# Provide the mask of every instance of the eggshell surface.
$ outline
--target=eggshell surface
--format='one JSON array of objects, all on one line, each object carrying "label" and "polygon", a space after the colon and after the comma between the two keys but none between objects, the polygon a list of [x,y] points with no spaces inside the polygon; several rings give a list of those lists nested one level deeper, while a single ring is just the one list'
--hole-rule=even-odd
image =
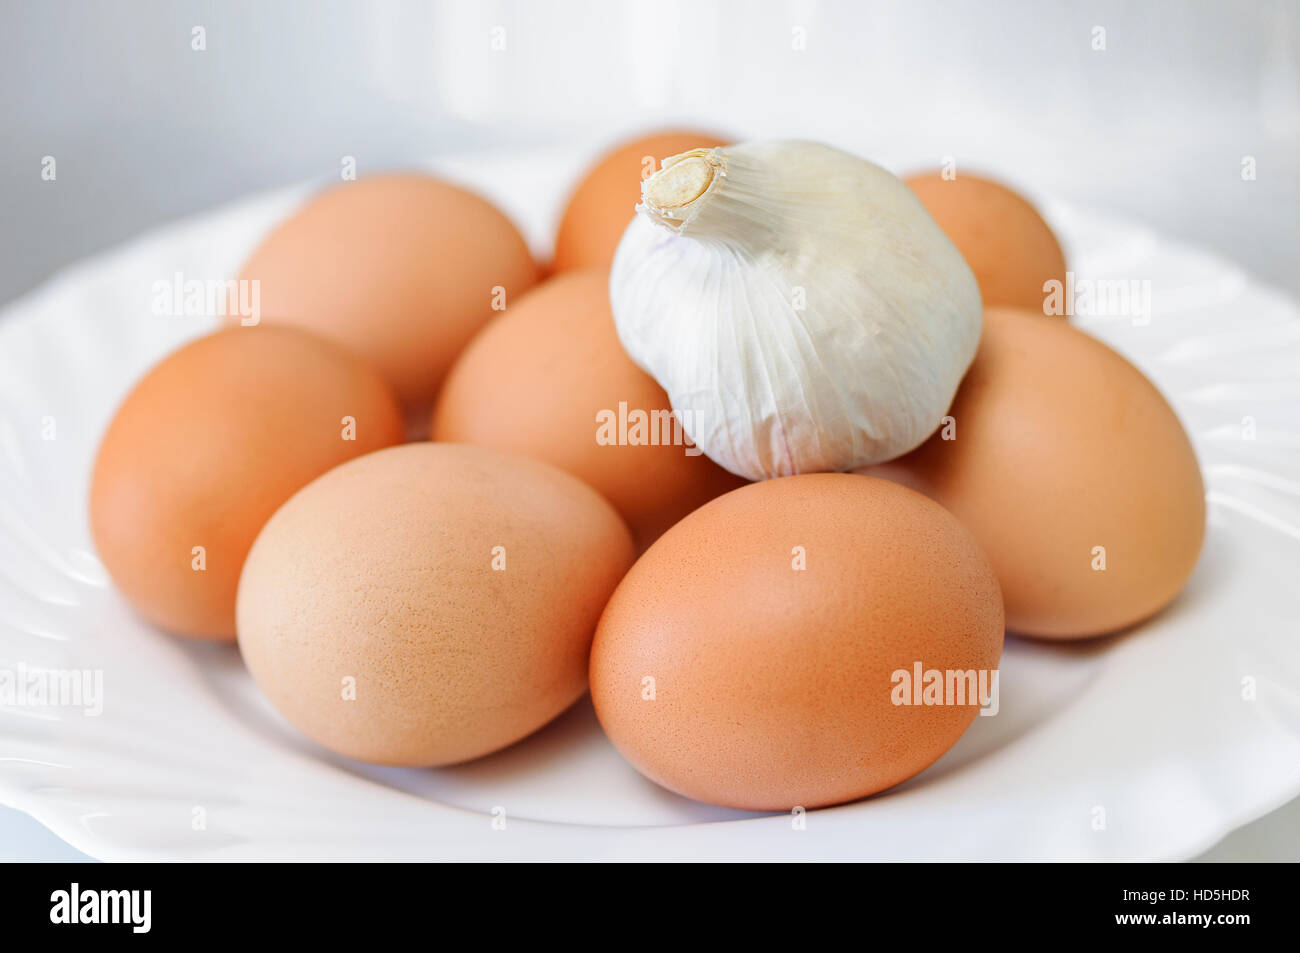
[{"label": "eggshell surface", "polygon": [[553,272],[592,267],[610,267],[619,242],[641,199],[641,182],[658,169],[662,159],[697,148],[712,148],[725,145],[724,141],[710,134],[676,131],[665,131],[625,143],[604,155],[586,174],[569,200],[559,224],[552,267]]},{"label": "eggshell surface", "polygon": [[538,461],[477,447],[419,442],[381,451],[340,466],[304,488],[275,514],[255,543],[241,581],[238,606],[239,647],[255,680],[282,715],[315,741],[341,754],[381,764],[416,766],[451,764],[490,753],[528,735],[571,705],[584,692],[591,638],[601,609],[633,559],[631,536],[611,506],[576,478]]},{"label": "eggshell surface", "polygon": [[589,269],[554,277],[517,301],[472,342],[450,373],[435,410],[432,431],[434,440],[479,444],[532,456],[574,474],[610,500],[628,523],[642,549],[678,520],[709,500],[746,482],[717,466],[694,447],[670,413],[668,397],[660,386],[628,358],[618,338],[609,303],[607,270]]},{"label": "eggshell surface", "polygon": [[365,178],[324,191],[279,226],[247,260],[239,278],[259,282],[262,321],[299,326],[336,340],[371,361],[394,386],[407,407],[427,406],[460,350],[500,307],[535,284],[539,273],[522,236],[506,216],[480,196],[432,177],[418,174],[389,174]]},{"label": "eggshell surface", "polygon": [[645,553],[619,586],[600,620],[591,659],[591,693],[601,723],[614,744],[643,774],[680,794],[719,805],[758,810],[809,808],[859,799],[910,778],[942,755],[972,723],[976,705],[895,705],[896,673],[915,669],[992,671],[999,661],[1003,638],[1001,598],[991,567],[970,533],[933,501],[886,481],[845,474],[809,474],[751,484],[720,497],[686,517]]},{"label": "eggshell surface", "polygon": [[982,177],[961,173],[949,180],[937,173],[911,176],[904,180],[965,258],[977,280],[984,305],[1016,307],[1043,313],[1047,294],[1043,285],[1050,280],[1065,282],[1066,262],[1058,240],[1036,209],[1020,195],[1005,186]]},{"label": "eggshell surface", "polygon": [[297,330],[267,326],[230,329],[190,342],[150,370],[126,397],[102,438],[91,481],[90,516],[95,545],[118,590],[147,619],[175,633],[207,639],[235,638],[235,596],[240,570],[254,538],[275,509],[309,481],[345,460],[401,441],[404,432],[396,395],[371,366],[332,343]]},{"label": "eggshell surface", "polygon": [[1046,321],[1034,313],[988,308],[980,350],[949,412],[954,421],[912,454],[863,471],[899,481],[939,501],[973,531],[992,560],[1002,586],[1010,630],[1048,638],[1076,638],[1112,632],[1141,621],[1169,603],[1182,588],[1197,562],[1205,530],[1205,490],[1193,448],[1175,413],[1153,384],[1114,350],[1064,322]]}]

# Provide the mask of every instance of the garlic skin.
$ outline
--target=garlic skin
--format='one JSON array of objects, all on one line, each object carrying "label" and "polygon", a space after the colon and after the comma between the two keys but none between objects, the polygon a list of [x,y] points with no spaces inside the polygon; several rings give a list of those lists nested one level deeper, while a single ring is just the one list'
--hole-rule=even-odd
[{"label": "garlic skin", "polygon": [[685,430],[706,455],[733,473],[755,480],[808,472],[847,470],[891,459],[917,447],[938,427],[977,348],[982,324],[981,300],[975,278],[960,254],[901,180],[870,162],[820,143],[796,141],[759,141],[671,156],[642,184],[643,199],[617,250],[610,278],[611,303],[620,339],[631,358],[663,386]]}]

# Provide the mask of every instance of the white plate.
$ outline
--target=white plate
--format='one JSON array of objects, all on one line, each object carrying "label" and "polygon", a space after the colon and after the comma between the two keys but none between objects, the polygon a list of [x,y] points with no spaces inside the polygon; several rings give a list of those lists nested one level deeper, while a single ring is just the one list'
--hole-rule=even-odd
[{"label": "white plate", "polygon": [[[803,830],[787,816],[746,815],[690,802],[643,780],[604,739],[586,701],[526,742],[477,763],[435,771],[377,769],[332,756],[302,739],[257,695],[233,648],[187,644],[157,633],[133,617],[92,555],[85,512],[88,473],[99,436],[118,400],[146,367],[212,321],[151,316],[151,285],[174,275],[213,279],[230,275],[266,229],[303,198],[296,188],[179,224],[71,269],[0,313],[0,671],[29,667],[103,671],[103,714],[0,703],[0,801],[30,813],[88,855],[106,859],[634,859],[1176,859],[1189,857],[1300,793],[1300,599],[1300,309],[1218,258],[1054,203],[1045,205],[1080,277],[1144,279],[1153,283],[1153,315],[1149,325],[1116,318],[1077,321],[1141,365],[1171,399],[1193,436],[1209,487],[1210,525],[1203,557],[1189,587],[1168,612],[1124,635],[1073,647],[1009,639],[1003,659],[1000,715],[979,719],[953,750],[923,774],[882,796],[808,815]],[[509,160],[479,157],[440,167],[499,200],[541,250],[554,218],[554,203],[575,168],[571,157],[537,154]]]}]

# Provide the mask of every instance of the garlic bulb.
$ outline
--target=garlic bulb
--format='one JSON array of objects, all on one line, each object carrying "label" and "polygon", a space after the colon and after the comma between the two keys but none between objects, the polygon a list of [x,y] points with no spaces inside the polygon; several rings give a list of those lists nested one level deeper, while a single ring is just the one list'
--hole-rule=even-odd
[{"label": "garlic bulb", "polygon": [[736,474],[755,480],[806,472],[846,470],[893,458],[915,448],[938,427],[976,350],[983,318],[978,287],[961,255],[902,181],[876,165],[826,145],[795,141],[763,141],[689,152],[668,158],[643,184],[643,199],[618,248],[611,275],[611,301],[619,335],[629,355],[664,387],[685,431],[710,458]]}]

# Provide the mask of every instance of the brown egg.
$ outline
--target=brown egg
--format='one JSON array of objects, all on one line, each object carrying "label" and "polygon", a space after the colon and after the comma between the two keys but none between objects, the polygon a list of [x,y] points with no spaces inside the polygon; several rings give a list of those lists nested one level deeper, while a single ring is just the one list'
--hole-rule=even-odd
[{"label": "brown egg", "polygon": [[570,199],[560,221],[552,266],[553,273],[594,266],[607,268],[611,265],[616,248],[641,199],[641,182],[659,168],[661,159],[697,148],[710,148],[726,145],[725,141],[709,134],[677,131],[665,131],[625,143],[605,155],[587,173]]},{"label": "brown egg", "polygon": [[881,791],[918,773],[942,755],[970,725],[978,709],[953,694],[935,696],[942,704],[922,705],[906,685],[919,663],[923,672],[984,672],[984,688],[996,690],[990,673],[999,662],[1003,638],[1001,599],[992,569],[970,533],[934,502],[894,484],[851,474],[809,474],[751,484],[712,501],[669,530],[633,567],[611,598],[598,626],[591,662],[591,692],[600,721],[612,741],[636,768],[665,787],[699,800],[735,808],[785,810],[841,803]]},{"label": "brown egg", "polygon": [[1077,638],[1116,631],[1148,617],[1169,603],[1183,586],[1197,561],[1205,526],[1204,488],[1192,445],[1172,409],[1150,381],[1116,352],[1064,322],[1044,321],[1033,313],[989,308],[979,352],[951,407],[952,422],[910,455],[861,471],[900,481],[940,502],[974,532],[992,561],[1001,583],[1010,630],[1050,638]]},{"label": "brown egg", "polygon": [[91,480],[90,513],[95,545],[118,590],[149,620],[178,634],[211,639],[235,638],[235,597],[240,570],[253,540],[271,514],[298,489],[342,461],[403,440],[403,426],[396,396],[373,368],[331,342],[291,329],[268,326],[225,330],[189,343],[156,365],[127,396],[102,439]]},{"label": "brown egg", "polygon": [[254,678],[280,713],[315,741],[343,755],[383,764],[421,766],[462,762],[504,747],[541,727],[583,695],[591,636],[608,596],[633,560],[631,537],[612,507],[578,479],[539,462],[478,447],[417,443],[385,450],[344,464],[304,488],[274,515],[253,546],[240,584],[238,610],[240,649]]},{"label": "brown egg", "polygon": [[427,175],[393,174],[365,178],[323,192],[275,230],[245,264],[239,278],[259,282],[262,320],[299,326],[342,343],[371,362],[388,378],[407,407],[427,406],[460,350],[501,305],[535,284],[538,270],[520,233],[502,213],[481,197]]},{"label": "brown egg", "polygon": [[[703,503],[746,482],[717,466],[694,447],[668,414],[670,404],[664,390],[626,355],[619,341],[609,305],[607,270],[589,269],[552,278],[516,302],[473,341],[450,373],[435,410],[432,434],[434,440],[478,444],[526,454],[566,470],[588,483],[612,502],[630,526],[641,549],[673,524]],[[642,414],[647,426],[635,427]]]},{"label": "brown egg", "polygon": [[905,180],[966,260],[977,280],[985,306],[1019,307],[1043,313],[1045,297],[1044,283],[1050,280],[1065,281],[1066,263],[1057,239],[1035,208],[1011,189],[982,177],[962,173],[948,181],[938,173],[909,176]]}]

